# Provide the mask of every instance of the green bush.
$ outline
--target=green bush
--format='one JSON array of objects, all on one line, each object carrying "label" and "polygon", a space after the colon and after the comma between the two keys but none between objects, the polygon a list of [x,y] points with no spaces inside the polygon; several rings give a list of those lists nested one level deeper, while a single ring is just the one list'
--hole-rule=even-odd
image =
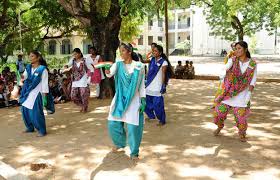
[{"label": "green bush", "polygon": [[64,65],[67,64],[70,58],[70,55],[69,57],[57,58],[56,57],[48,58],[46,59],[48,66],[49,69],[59,69],[63,68]]},{"label": "green bush", "polygon": [[[46,58],[46,59],[48,66],[49,69],[59,69],[63,68],[64,65],[67,64],[70,58],[70,56],[68,57],[58,58],[54,57],[50,58]],[[10,67],[11,71],[16,71],[16,64],[13,62],[8,62],[10,63],[5,63],[2,65],[0,65],[0,74],[4,68],[5,67]]]},{"label": "green bush", "polygon": [[14,71],[15,73],[16,69],[16,64],[14,63],[5,63],[2,65],[0,65],[0,73],[2,73],[2,70],[6,67],[10,67],[11,71]]}]

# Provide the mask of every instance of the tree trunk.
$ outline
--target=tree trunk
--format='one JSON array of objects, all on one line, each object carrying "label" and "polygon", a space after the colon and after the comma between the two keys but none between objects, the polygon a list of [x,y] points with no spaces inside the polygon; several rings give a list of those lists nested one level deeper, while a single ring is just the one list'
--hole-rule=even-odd
[{"label": "tree trunk", "polygon": [[116,50],[118,49],[120,41],[119,40],[119,33],[121,26],[122,19],[120,13],[120,8],[115,8],[110,11],[110,13],[107,18],[103,19],[100,23],[100,21],[96,21],[96,19],[92,19],[91,24],[92,33],[90,33],[92,40],[93,45],[103,57],[105,61],[111,61],[115,62],[116,54]]},{"label": "tree trunk", "polygon": [[236,35],[237,33],[238,39],[239,41],[243,41],[244,37],[244,29],[242,24],[237,16],[230,16],[232,17],[232,21],[231,24],[234,30],[235,29],[236,31]]},{"label": "tree trunk", "polygon": [[102,56],[103,57],[105,61],[111,61],[115,62],[116,54],[116,50],[118,49],[119,43],[119,37],[118,37],[121,25],[121,18],[120,21],[115,23],[114,26],[116,28],[110,29],[107,27],[101,27],[95,26],[94,30],[91,36],[93,45]]},{"label": "tree trunk", "polygon": [[238,32],[238,39],[239,41],[243,41],[244,39],[244,34],[242,32]]}]

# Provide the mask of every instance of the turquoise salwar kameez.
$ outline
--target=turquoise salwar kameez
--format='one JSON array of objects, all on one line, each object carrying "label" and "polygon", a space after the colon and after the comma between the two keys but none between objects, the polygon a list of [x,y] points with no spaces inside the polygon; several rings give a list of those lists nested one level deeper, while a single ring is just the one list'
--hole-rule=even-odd
[{"label": "turquoise salwar kameez", "polygon": [[[114,76],[115,80],[116,94],[112,101],[110,109],[108,126],[109,134],[111,138],[114,145],[118,148],[124,148],[128,142],[131,151],[130,156],[133,157],[137,157],[139,154],[139,147],[141,143],[143,131],[144,121],[144,114],[139,111],[141,104],[141,98],[145,98],[144,72],[144,68],[142,63],[133,61],[131,64],[125,64],[121,61],[114,63],[110,70],[111,74],[106,76],[110,77]],[[127,126],[127,133],[125,127],[125,123]]]}]

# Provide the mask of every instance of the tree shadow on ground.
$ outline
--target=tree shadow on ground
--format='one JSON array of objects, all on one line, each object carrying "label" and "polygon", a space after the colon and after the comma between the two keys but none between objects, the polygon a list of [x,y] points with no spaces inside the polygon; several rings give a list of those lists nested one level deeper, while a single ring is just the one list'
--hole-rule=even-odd
[{"label": "tree shadow on ground", "polygon": [[[90,112],[86,114],[80,114],[77,107],[70,103],[57,106],[57,113],[47,117],[48,136],[41,138],[35,138],[36,134],[21,134],[23,127],[19,112],[12,109],[1,111],[0,130],[0,152],[4,161],[16,167],[22,172],[29,175],[30,179],[83,179],[96,179],[118,174],[124,177],[133,177],[133,179],[224,179],[238,178],[245,179],[253,178],[257,175],[266,175],[265,177],[280,178],[280,156],[278,152],[280,145],[279,119],[280,93],[278,89],[279,84],[269,83],[258,83],[256,90],[253,95],[252,113],[249,119],[248,142],[243,144],[239,140],[231,112],[220,137],[214,137],[212,133],[216,127],[212,124],[211,104],[215,90],[214,81],[190,81],[172,80],[166,97],[167,125],[160,128],[156,126],[156,122],[146,122],[142,144],[140,150],[140,161],[137,165],[132,166],[128,156],[128,148],[124,154],[114,154],[110,153],[111,142],[107,133],[107,115],[109,108],[110,100],[98,101],[90,101]],[[53,164],[53,169],[36,172],[30,172],[27,164],[39,158],[50,160]]]}]

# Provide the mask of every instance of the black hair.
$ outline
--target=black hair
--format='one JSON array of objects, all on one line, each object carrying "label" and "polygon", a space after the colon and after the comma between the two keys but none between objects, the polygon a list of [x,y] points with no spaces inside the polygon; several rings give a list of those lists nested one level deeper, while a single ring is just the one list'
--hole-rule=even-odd
[{"label": "black hair", "polygon": [[10,72],[10,67],[6,66],[5,68],[4,66],[4,69],[6,72]]},{"label": "black hair", "polygon": [[240,41],[236,43],[235,46],[235,48],[238,44],[239,45],[244,48],[246,52],[246,56],[247,58],[251,58],[251,55],[248,49],[248,45],[247,42],[243,41]]},{"label": "black hair", "polygon": [[133,52],[133,48],[131,44],[121,43],[120,46],[126,49],[130,52]]},{"label": "black hair", "polygon": [[0,85],[4,85],[5,84],[4,81],[0,80]]},{"label": "black hair", "polygon": [[92,47],[88,48],[94,51],[96,55],[100,55],[99,54],[97,50],[94,46],[90,46]]},{"label": "black hair", "polygon": [[78,48],[73,48],[75,49],[71,52],[75,53],[74,52],[81,54],[81,57],[83,57],[83,55],[80,49]]},{"label": "black hair", "polygon": [[182,63],[182,61],[178,61],[178,65],[180,63]]},{"label": "black hair", "polygon": [[31,53],[35,55],[35,56],[39,58],[39,64],[45,66],[47,69],[47,63],[43,58],[40,52],[36,50],[34,50],[29,53]]},{"label": "black hair", "polygon": [[24,56],[20,54],[19,53],[18,58],[22,58]]},{"label": "black hair", "polygon": [[155,42],[151,43],[151,47],[152,46],[154,45],[156,48],[157,44],[158,43],[153,43]]},{"label": "black hair", "polygon": [[188,59],[187,61],[185,61],[186,64],[190,64],[189,63]]},{"label": "black hair", "polygon": [[[172,68],[172,66],[167,56],[166,55],[165,53],[164,55],[163,48],[163,47],[159,45],[155,45],[157,46],[155,47],[159,52],[161,55],[160,56],[167,61],[168,65],[167,70],[170,74],[169,75],[171,78],[174,74]],[[168,80],[168,78],[165,78],[166,81],[165,84],[169,83],[167,82]]]},{"label": "black hair", "polygon": [[190,64],[193,64],[193,61],[190,61]]}]

